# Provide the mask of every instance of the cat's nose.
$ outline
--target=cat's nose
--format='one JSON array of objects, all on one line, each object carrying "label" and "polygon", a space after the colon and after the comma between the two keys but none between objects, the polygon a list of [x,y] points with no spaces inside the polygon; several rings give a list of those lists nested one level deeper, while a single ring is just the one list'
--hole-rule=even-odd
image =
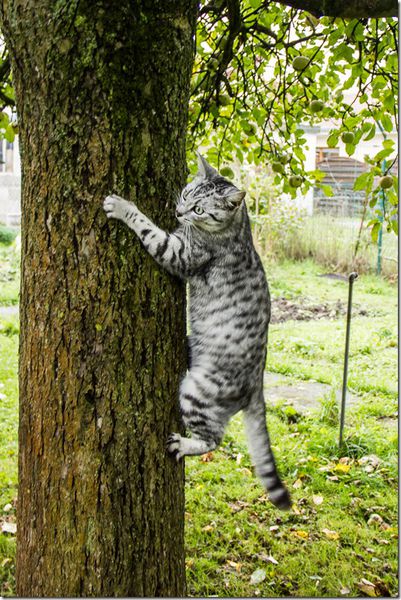
[{"label": "cat's nose", "polygon": [[184,214],[183,210],[179,207],[177,207],[175,213],[177,218],[183,215]]}]

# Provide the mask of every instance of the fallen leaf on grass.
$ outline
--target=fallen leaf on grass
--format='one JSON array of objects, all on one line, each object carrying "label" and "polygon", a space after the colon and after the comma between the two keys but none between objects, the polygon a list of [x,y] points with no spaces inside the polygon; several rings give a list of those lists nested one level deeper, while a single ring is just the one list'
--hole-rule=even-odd
[{"label": "fallen leaf on grass", "polygon": [[351,458],[349,457],[343,457],[339,459],[339,463],[342,464],[348,465],[351,461]]},{"label": "fallen leaf on grass", "polygon": [[372,514],[371,514],[367,522],[368,525],[377,524],[382,524],[383,522],[383,518],[378,514],[374,513]]},{"label": "fallen leaf on grass", "polygon": [[302,486],[302,480],[300,479],[298,479],[294,482],[293,487],[295,489],[300,489]]},{"label": "fallen leaf on grass", "polygon": [[340,594],[342,595],[346,595],[350,593],[351,590],[346,586],[343,586],[340,590]]},{"label": "fallen leaf on grass", "polygon": [[242,468],[238,470],[240,471],[240,472],[247,476],[252,476],[252,471],[249,469],[245,467]]},{"label": "fallen leaf on grass", "polygon": [[301,530],[291,531],[292,535],[293,535],[301,539],[303,539],[305,540],[309,538],[309,533],[303,530]]},{"label": "fallen leaf on grass", "polygon": [[213,452],[208,452],[200,456],[200,461],[206,463],[206,462],[210,462],[213,460],[214,456],[213,457]]},{"label": "fallen leaf on grass", "polygon": [[322,496],[318,495],[313,495],[312,498],[314,504],[317,505],[321,505],[323,503],[324,499]]},{"label": "fallen leaf on grass", "polygon": [[338,540],[340,536],[339,536],[338,532],[332,530],[326,529],[328,528],[323,528],[322,531],[328,538],[334,540]]},{"label": "fallen leaf on grass", "polygon": [[349,472],[351,468],[351,465],[349,464],[338,463],[334,468],[334,471],[345,474]]},{"label": "fallen leaf on grass", "polygon": [[209,532],[214,530],[216,526],[216,523],[212,522],[212,523],[207,525],[202,528],[202,531]]},{"label": "fallen leaf on grass", "polygon": [[361,466],[369,465],[375,469],[382,462],[380,458],[373,454],[371,455],[367,455],[358,459],[358,464]]},{"label": "fallen leaf on grass", "polygon": [[384,520],[379,514],[375,513],[371,514],[367,522],[368,526],[377,525],[383,531],[391,529],[391,525],[384,521]]},{"label": "fallen leaf on grass", "polygon": [[230,507],[231,511],[235,513],[243,509],[244,508],[251,506],[251,504],[250,503],[239,500],[238,500],[234,502],[229,502],[228,505]]},{"label": "fallen leaf on grass", "polygon": [[4,533],[14,534],[15,535],[17,531],[17,527],[16,523],[7,522],[3,522],[1,526],[1,531]]},{"label": "fallen leaf on grass", "polygon": [[250,582],[252,585],[256,585],[262,582],[266,579],[266,573],[264,569],[256,569],[252,574],[250,578]]},{"label": "fallen leaf on grass", "polygon": [[365,594],[370,597],[377,597],[376,588],[375,584],[363,578],[362,577],[361,582],[356,583],[356,585],[360,591],[361,591]]},{"label": "fallen leaf on grass", "polygon": [[257,558],[265,562],[268,562],[277,565],[279,564],[277,560],[271,555],[263,554],[259,554],[258,553]]},{"label": "fallen leaf on grass", "polygon": [[335,475],[333,476],[327,476],[327,479],[331,481],[337,482],[339,481],[339,477]]},{"label": "fallen leaf on grass", "polygon": [[234,561],[229,560],[228,562],[227,560],[226,566],[230,568],[235,570],[236,572],[240,572],[241,568],[242,568],[242,564]]}]

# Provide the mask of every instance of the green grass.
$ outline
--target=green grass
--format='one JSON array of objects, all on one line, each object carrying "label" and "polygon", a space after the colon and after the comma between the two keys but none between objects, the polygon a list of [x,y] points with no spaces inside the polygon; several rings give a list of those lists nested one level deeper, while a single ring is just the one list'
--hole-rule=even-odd
[{"label": "green grass", "polygon": [[[313,380],[331,384],[332,389],[314,412],[288,417],[288,407],[279,406],[268,408],[268,423],[280,470],[293,496],[294,506],[290,513],[279,513],[267,500],[260,485],[253,475],[240,415],[232,421],[221,449],[213,454],[211,463],[194,457],[187,459],[187,564],[188,592],[193,596],[269,597],[292,596],[338,596],[347,588],[346,596],[361,596],[362,578],[371,581],[377,595],[397,593],[397,432],[392,420],[389,425],[382,417],[393,417],[397,410],[397,288],[372,274],[360,277],[354,285],[354,305],[368,310],[369,316],[352,319],[349,382],[351,389],[360,395],[360,402],[348,407],[346,415],[345,442],[340,453],[338,449],[338,406],[334,392],[341,388],[346,320],[292,321],[271,326],[267,364],[269,370],[289,375],[294,379]],[[301,304],[304,297],[316,303],[347,299],[348,282],[317,277],[325,270],[311,261],[267,266],[273,297],[283,296]],[[363,462],[363,456],[376,455],[381,461],[372,471]],[[251,574],[257,569],[263,569],[266,577],[260,584],[251,584]],[[384,520],[381,524],[368,519],[376,513]],[[322,497],[322,504],[315,504],[313,497]]]},{"label": "green grass", "polygon": [[14,305],[18,303],[19,287],[19,247],[16,239],[11,246],[7,246],[0,244],[0,305]]},{"label": "green grass", "polygon": [[[294,412],[286,405],[269,406],[267,418],[279,469],[292,494],[294,508],[286,514],[276,510],[268,501],[258,481],[253,474],[240,414],[233,419],[220,449],[212,454],[210,463],[196,457],[186,459],[186,557],[188,595],[197,597],[216,596],[234,597],[339,596],[347,588],[346,596],[360,596],[364,578],[375,584],[376,593],[397,594],[397,434],[393,418],[397,410],[397,334],[396,323],[397,287],[372,275],[364,275],[354,283],[354,304],[367,310],[369,316],[356,318],[352,321],[349,375],[350,388],[360,396],[360,401],[347,407],[344,447],[338,451],[338,408],[334,394],[341,386],[345,328],[345,318],[314,321],[291,321],[271,326],[267,366],[269,370],[290,375],[293,381],[313,379],[333,386],[313,411]],[[14,520],[17,477],[17,363],[18,329],[17,314],[0,317],[0,520]],[[318,277],[325,270],[311,262],[266,265],[273,297],[284,296],[300,304],[305,297],[317,304],[347,299],[347,283]],[[9,596],[15,594],[14,573],[15,540],[12,535],[0,533],[0,595]],[[251,582],[251,576],[258,568],[263,570],[265,579],[256,585]],[[14,294],[10,293],[7,304],[17,303],[17,271],[14,280]],[[378,457],[378,465],[364,464],[364,457],[372,455]],[[6,504],[12,504],[11,510],[3,511]]]},{"label": "green grass", "polygon": [[[18,400],[17,379],[17,356],[18,346],[17,325],[15,317],[13,332],[8,334],[11,329],[2,327],[4,321],[0,320],[0,522],[10,519],[15,522],[15,504],[17,492],[17,421]],[[2,534],[0,526],[0,595],[11,595],[15,592],[14,585],[14,574],[15,538],[7,534]],[[11,504],[11,510],[4,511],[4,507]],[[8,327],[11,321],[7,318]]]}]

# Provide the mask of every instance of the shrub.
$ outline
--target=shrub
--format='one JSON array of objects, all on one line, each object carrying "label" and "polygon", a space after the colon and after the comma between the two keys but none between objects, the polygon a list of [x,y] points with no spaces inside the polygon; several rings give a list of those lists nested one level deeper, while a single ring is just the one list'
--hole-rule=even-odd
[{"label": "shrub", "polygon": [[18,230],[10,228],[0,224],[0,244],[7,245],[11,245],[14,240],[17,236],[18,234]]}]

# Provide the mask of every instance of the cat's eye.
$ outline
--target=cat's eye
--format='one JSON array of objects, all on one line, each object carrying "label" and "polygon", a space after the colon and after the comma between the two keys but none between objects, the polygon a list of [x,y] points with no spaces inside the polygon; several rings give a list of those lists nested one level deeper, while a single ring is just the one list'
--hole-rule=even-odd
[{"label": "cat's eye", "polygon": [[195,213],[195,214],[200,215],[205,211],[199,206],[195,206],[193,209]]}]

